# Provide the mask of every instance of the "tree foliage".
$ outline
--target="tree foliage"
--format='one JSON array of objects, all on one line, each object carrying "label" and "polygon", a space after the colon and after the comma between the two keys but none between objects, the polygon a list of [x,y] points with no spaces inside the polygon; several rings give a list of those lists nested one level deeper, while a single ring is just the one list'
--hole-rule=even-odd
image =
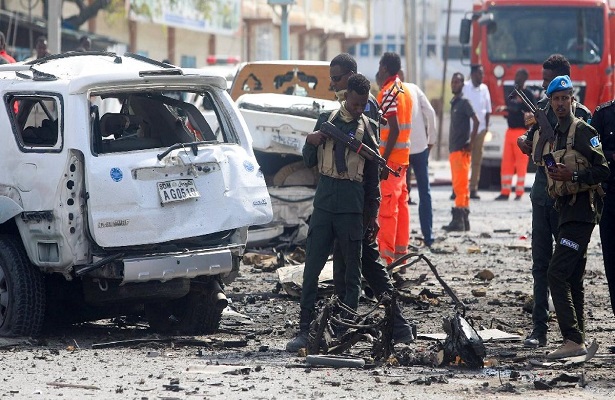
[{"label": "tree foliage", "polygon": [[[81,0],[62,0],[62,3],[68,2],[76,5],[79,13],[63,18],[62,24],[73,29],[77,29],[91,18],[95,18],[100,10],[105,10],[111,13],[124,12],[124,0],[95,0],[91,1]],[[54,0],[43,0],[44,8],[44,18],[48,19],[49,3]]]}]

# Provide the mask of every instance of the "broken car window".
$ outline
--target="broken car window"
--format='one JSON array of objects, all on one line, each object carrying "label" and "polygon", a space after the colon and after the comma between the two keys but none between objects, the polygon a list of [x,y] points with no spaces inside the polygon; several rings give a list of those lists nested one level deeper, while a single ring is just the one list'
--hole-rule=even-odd
[{"label": "broken car window", "polygon": [[[236,143],[235,135],[227,129],[223,129],[226,125],[222,122],[223,115],[217,107],[215,102],[208,93],[197,93],[178,90],[167,90],[169,91],[126,92],[95,94],[90,95],[91,107],[91,127],[94,152],[98,154],[165,148],[180,143],[204,142]],[[211,110],[200,110],[190,102],[183,99],[193,99],[197,96],[210,98]]]},{"label": "broken car window", "polygon": [[62,144],[60,132],[59,118],[60,102],[59,98],[49,95],[19,95],[15,94],[6,96],[9,114],[14,123],[13,126],[15,136],[21,149],[25,151],[43,151],[47,150],[52,151],[60,149]]}]

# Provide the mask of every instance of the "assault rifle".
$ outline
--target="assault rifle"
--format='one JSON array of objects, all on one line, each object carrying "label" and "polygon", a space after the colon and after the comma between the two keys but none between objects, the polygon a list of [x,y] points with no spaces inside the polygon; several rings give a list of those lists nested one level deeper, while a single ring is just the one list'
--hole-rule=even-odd
[{"label": "assault rifle", "polygon": [[338,128],[330,122],[326,120],[320,127],[320,131],[326,134],[326,135],[350,150],[358,154],[365,159],[371,161],[375,162],[392,174],[397,177],[400,177],[400,172],[392,169],[387,165],[386,161],[380,154],[364,144],[353,136],[348,135],[344,133]]},{"label": "assault rifle", "polygon": [[514,85],[513,92],[510,93],[509,98],[512,98],[516,93],[530,110],[538,124],[540,128],[540,133],[536,148],[534,149],[533,160],[537,163],[542,161],[542,156],[544,147],[547,141],[552,141],[555,137],[555,133],[547,117],[545,110],[536,107],[519,87],[518,85]]}]

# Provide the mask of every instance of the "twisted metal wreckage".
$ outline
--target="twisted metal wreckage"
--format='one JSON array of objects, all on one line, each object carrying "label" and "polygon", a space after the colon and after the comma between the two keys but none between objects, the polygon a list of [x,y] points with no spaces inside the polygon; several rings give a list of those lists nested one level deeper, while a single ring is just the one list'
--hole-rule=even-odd
[{"label": "twisted metal wreckage", "polygon": [[[356,344],[363,341],[371,343],[370,358],[376,361],[384,362],[393,360],[400,365],[424,365],[439,366],[453,364],[458,364],[473,368],[483,368],[486,351],[483,341],[465,317],[466,308],[453,291],[440,276],[432,262],[421,253],[409,253],[390,264],[386,269],[392,273],[422,261],[426,262],[446,293],[451,297],[455,304],[453,315],[443,319],[443,327],[447,335],[443,343],[439,342],[427,350],[418,352],[406,347],[398,351],[394,349],[392,340],[393,326],[393,313],[398,297],[397,293],[390,295],[384,294],[368,312],[361,314],[347,307],[334,295],[319,302],[317,315],[310,328],[307,351],[309,355],[322,354],[340,355],[347,352]],[[384,316],[380,311],[384,307]]]}]

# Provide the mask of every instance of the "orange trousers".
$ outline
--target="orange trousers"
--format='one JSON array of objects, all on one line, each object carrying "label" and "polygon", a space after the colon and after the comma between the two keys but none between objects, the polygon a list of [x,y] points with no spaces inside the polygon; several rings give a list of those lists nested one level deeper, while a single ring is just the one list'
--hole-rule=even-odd
[{"label": "orange trousers", "polygon": [[387,164],[394,170],[401,168],[399,177],[389,174],[388,178],[380,182],[381,188],[381,201],[378,218],[380,229],[377,236],[380,254],[387,264],[391,263],[396,259],[408,253],[410,226],[409,206],[407,202],[408,196],[408,191],[406,177],[408,165],[401,165],[389,161]]},{"label": "orange trousers", "polygon": [[456,151],[449,154],[449,160],[451,168],[452,182],[453,190],[455,194],[455,207],[460,208],[469,208],[469,177],[468,179],[471,163],[471,152],[461,150],[460,151]]},{"label": "orange trousers", "polygon": [[506,132],[502,159],[501,164],[501,194],[507,196],[511,194],[513,176],[516,170],[517,179],[515,189],[516,196],[522,196],[524,192],[525,180],[528,162],[528,155],[524,154],[517,145],[517,138],[525,133],[525,128],[509,128]]}]

